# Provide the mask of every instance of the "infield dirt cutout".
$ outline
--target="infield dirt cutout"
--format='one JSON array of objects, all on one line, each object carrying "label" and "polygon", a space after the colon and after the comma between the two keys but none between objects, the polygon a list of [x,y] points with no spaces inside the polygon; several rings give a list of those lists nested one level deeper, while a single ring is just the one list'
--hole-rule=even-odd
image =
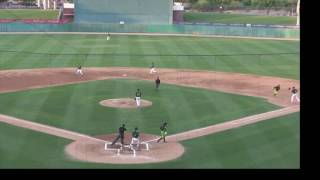
[{"label": "infield dirt cutout", "polygon": [[[136,101],[132,98],[119,98],[117,99],[110,99],[104,100],[99,102],[100,105],[115,108],[126,108],[130,109],[134,108],[138,108],[136,104]],[[151,106],[152,104],[153,103],[147,100],[141,99],[141,104],[139,108]]]},{"label": "infield dirt cutout", "polygon": [[[126,151],[121,151],[118,156],[116,149],[118,149],[117,145],[113,145],[116,147],[112,150],[105,150],[105,143],[94,141],[77,140],[70,144],[65,149],[70,158],[77,160],[91,162],[103,163],[122,164],[154,163],[157,162],[167,161],[178,158],[184,153],[184,149],[182,145],[178,142],[171,141],[167,143],[159,142],[160,143],[153,142],[149,143],[150,151],[144,150],[137,150],[135,158],[132,151],[124,150]],[[158,136],[147,134],[140,134],[140,142],[150,141],[158,138]],[[109,135],[105,135],[95,136],[96,138],[110,142],[114,140],[117,134],[111,134]],[[125,134],[124,144],[128,145],[131,140],[131,136],[130,132]]]},{"label": "infield dirt cutout", "polygon": [[[296,80],[274,77],[252,75],[246,74],[204,71],[169,69],[159,69],[159,73],[150,76],[148,68],[137,68],[116,67],[112,68],[83,68],[84,76],[80,77],[74,74],[74,68],[61,68],[53,69],[49,68],[41,69],[15,70],[4,70],[0,71],[0,93],[10,92],[54,86],[87,82],[89,81],[104,80],[116,78],[123,78],[135,80],[141,80],[154,81],[158,75],[162,83],[193,87],[258,97],[264,98],[270,102],[279,106],[286,107],[296,106],[297,104],[290,104],[290,92],[288,88],[294,86],[300,89],[300,81]],[[104,144],[101,140],[113,141],[114,135],[98,136],[94,138],[89,138],[83,135],[65,130],[58,130],[56,128],[39,125],[27,121],[19,122],[6,117],[6,120],[0,119],[0,121],[15,125],[20,126],[66,138],[76,140],[65,148],[71,158],[83,161],[105,163],[146,163],[166,161],[180,157],[184,152],[183,146],[177,142],[181,139],[191,139],[199,136],[199,134],[208,135],[204,132],[214,132],[217,127],[196,129],[199,131],[181,133],[183,138],[168,137],[168,143],[158,143],[151,142],[150,151],[138,151],[136,158],[131,155],[127,154],[115,157],[116,153],[104,151]],[[221,130],[239,127],[243,122],[237,124],[227,123],[221,126]],[[277,96],[272,96],[272,87],[281,83],[281,89]],[[142,141],[158,137],[151,135],[142,135]],[[120,106],[127,106],[127,102],[123,102],[119,101]],[[129,104],[135,102],[132,97]],[[128,137],[127,141],[132,138]]]}]

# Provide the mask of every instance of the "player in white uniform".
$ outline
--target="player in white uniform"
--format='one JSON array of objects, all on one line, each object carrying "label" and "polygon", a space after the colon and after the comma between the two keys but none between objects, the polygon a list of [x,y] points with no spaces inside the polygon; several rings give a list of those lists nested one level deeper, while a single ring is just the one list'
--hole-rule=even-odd
[{"label": "player in white uniform", "polygon": [[152,64],[150,67],[150,74],[156,73],[157,71],[156,72],[155,67],[153,61]]},{"label": "player in white uniform", "polygon": [[137,106],[138,107],[140,107],[141,103],[141,97],[142,93],[141,93],[140,89],[137,89],[136,95],[135,98]]},{"label": "player in white uniform", "polygon": [[107,33],[107,41],[111,40],[109,39],[111,38],[109,33]]},{"label": "player in white uniform", "polygon": [[300,99],[297,94],[298,90],[294,87],[292,87],[291,94],[292,92],[291,99],[291,103],[295,102],[293,101],[296,100],[298,102],[300,102]]},{"label": "player in white uniform", "polygon": [[76,74],[79,75],[83,75],[82,66],[79,66],[76,71]]}]

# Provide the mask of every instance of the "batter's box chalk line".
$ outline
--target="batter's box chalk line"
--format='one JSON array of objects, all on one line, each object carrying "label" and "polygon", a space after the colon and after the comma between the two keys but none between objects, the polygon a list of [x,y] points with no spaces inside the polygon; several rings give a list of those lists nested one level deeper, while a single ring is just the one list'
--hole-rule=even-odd
[{"label": "batter's box chalk line", "polygon": [[[104,149],[107,151],[113,151],[118,155],[116,156],[120,156],[120,154],[129,154],[134,156],[132,157],[136,157],[136,151],[141,151],[139,150],[148,151],[150,150],[149,145],[148,143],[142,142],[139,144],[139,148],[140,149],[136,150],[133,145],[123,145],[120,143],[115,143],[115,145],[110,145],[113,143],[107,142],[106,141]],[[141,148],[144,146],[146,148]]]}]

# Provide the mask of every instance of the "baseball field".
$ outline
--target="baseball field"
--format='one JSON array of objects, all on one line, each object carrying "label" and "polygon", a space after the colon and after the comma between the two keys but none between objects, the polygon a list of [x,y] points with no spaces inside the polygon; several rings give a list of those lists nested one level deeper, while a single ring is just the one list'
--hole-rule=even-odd
[{"label": "baseball field", "polygon": [[[0,41],[0,168],[299,168],[300,160],[300,122],[299,103],[291,103],[289,87],[295,86],[300,90],[300,81],[299,66],[300,62],[299,41],[285,40],[271,40],[232,38],[129,35],[112,35],[108,42],[105,34],[59,35],[41,33],[39,34],[1,34]],[[134,157],[130,151],[118,154],[104,149],[105,142],[114,140],[118,128],[125,123],[128,130],[124,140],[130,143],[132,130],[137,126],[142,134],[141,141],[147,142],[150,147],[149,151],[138,151]],[[151,102],[151,106],[139,108],[123,108],[120,98],[126,98],[129,104],[133,100],[137,88],[142,90],[142,99]],[[168,123],[168,143],[157,143],[153,141],[160,136],[160,125],[164,122]],[[102,106],[100,101],[117,98],[118,108]],[[277,96],[273,96],[272,88],[281,83],[281,89]],[[82,65],[84,76],[75,75],[75,69]],[[157,72],[149,75],[149,66],[154,62]],[[156,90],[154,80],[159,76],[161,80],[160,88]]]}]

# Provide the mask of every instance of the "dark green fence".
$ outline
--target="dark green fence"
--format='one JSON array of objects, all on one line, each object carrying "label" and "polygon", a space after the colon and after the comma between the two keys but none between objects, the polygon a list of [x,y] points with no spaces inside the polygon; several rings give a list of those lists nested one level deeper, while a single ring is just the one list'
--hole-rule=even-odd
[{"label": "dark green fence", "polygon": [[189,25],[185,24],[165,25],[150,25],[122,24],[105,24],[103,23],[99,24],[81,23],[59,24],[29,24],[18,22],[13,23],[0,23],[0,32],[107,32],[130,33],[163,33],[186,34],[209,35],[234,36],[257,37],[289,38],[293,38],[296,39],[300,37],[300,30],[297,28],[288,28],[266,27],[257,27],[217,25]]}]

